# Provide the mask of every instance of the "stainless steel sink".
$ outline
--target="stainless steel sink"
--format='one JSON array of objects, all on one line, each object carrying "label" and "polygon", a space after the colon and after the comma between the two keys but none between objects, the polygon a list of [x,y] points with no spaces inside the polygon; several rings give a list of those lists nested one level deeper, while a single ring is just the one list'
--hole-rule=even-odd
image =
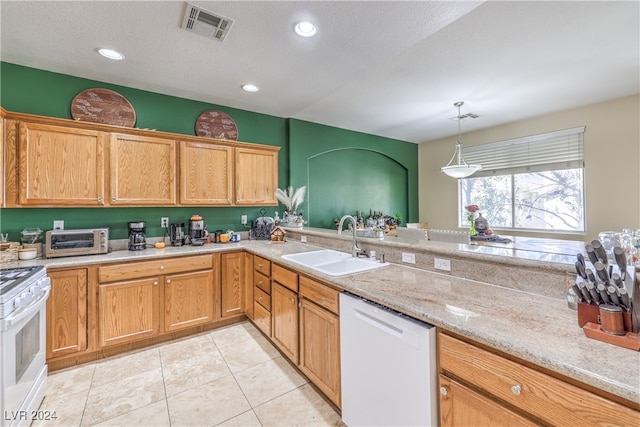
[{"label": "stainless steel sink", "polygon": [[354,258],[350,254],[328,249],[287,255],[283,255],[282,258],[331,276],[339,276],[362,272],[379,268],[390,264],[388,263],[382,263],[365,258]]}]

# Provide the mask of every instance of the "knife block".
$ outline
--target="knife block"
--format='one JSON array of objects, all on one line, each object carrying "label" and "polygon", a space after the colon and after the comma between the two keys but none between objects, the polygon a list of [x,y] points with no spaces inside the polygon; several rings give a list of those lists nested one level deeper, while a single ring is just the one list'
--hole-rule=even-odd
[{"label": "knife block", "polygon": [[622,312],[625,335],[615,335],[608,333],[602,331],[600,327],[600,311],[597,305],[580,302],[577,307],[578,315],[578,325],[582,327],[584,332],[587,337],[640,352],[640,334],[632,333],[632,316],[630,311],[626,311]]}]

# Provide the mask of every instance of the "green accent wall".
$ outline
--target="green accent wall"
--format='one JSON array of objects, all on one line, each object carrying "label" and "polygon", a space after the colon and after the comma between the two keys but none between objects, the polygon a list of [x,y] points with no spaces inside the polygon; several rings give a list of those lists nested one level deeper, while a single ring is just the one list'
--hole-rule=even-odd
[{"label": "green accent wall", "polygon": [[[417,145],[404,142],[293,119],[282,118],[224,106],[186,99],[83,78],[0,62],[0,105],[8,111],[71,119],[70,102],[82,90],[98,87],[114,90],[129,100],[136,111],[136,127],[192,135],[197,117],[205,110],[220,110],[230,115],[236,123],[241,141],[282,147],[279,153],[279,187],[308,185],[311,190],[313,217],[309,225],[329,228],[336,213],[374,209],[389,213],[400,212],[404,221],[417,221]],[[7,208],[0,210],[0,232],[10,234],[10,240],[19,240],[21,229],[39,227],[44,230],[52,229],[52,220],[65,220],[65,229],[110,226],[112,239],[127,238],[127,221],[146,221],[148,236],[161,236],[160,217],[168,216],[171,222],[187,222],[192,213],[202,215],[210,230],[223,229],[243,230],[240,220],[241,214],[247,214],[250,220],[260,216],[261,207],[139,207],[133,208]],[[272,216],[275,211],[282,212],[283,206],[265,208],[267,215]],[[322,201],[336,198],[341,201],[332,207]],[[341,183],[342,194],[333,193],[333,189]],[[336,174],[336,167],[340,162],[341,172]],[[303,209],[307,212],[308,198]]]},{"label": "green accent wall", "polygon": [[346,214],[354,214],[361,209],[368,217],[370,209],[392,215],[399,212],[403,224],[418,221],[418,146],[411,143],[294,119],[289,119],[290,158],[290,182],[293,187],[307,186],[307,196],[302,208],[311,227],[334,228],[334,219]]}]

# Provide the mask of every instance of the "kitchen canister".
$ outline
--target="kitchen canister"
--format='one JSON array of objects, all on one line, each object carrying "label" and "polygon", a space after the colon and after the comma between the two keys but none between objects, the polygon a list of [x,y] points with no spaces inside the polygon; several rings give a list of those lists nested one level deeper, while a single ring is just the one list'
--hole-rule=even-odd
[{"label": "kitchen canister", "polygon": [[602,304],[599,306],[600,314],[600,329],[606,333],[616,335],[625,335],[622,311],[621,307],[608,304]]}]

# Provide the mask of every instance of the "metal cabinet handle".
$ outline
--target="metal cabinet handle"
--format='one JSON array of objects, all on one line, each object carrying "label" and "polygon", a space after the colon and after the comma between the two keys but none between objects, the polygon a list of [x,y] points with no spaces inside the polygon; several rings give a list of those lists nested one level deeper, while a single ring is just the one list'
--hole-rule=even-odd
[{"label": "metal cabinet handle", "polygon": [[261,296],[259,296],[258,301],[262,301],[263,297]]},{"label": "metal cabinet handle", "polygon": [[153,285],[156,286],[158,286],[158,281],[154,281]]},{"label": "metal cabinet handle", "polygon": [[166,279],[166,283],[169,284],[171,283],[171,279]]},{"label": "metal cabinet handle", "polygon": [[295,299],[293,298],[291,298],[291,303],[294,304],[295,304]]},{"label": "metal cabinet handle", "polygon": [[164,266],[162,265],[158,268],[160,268],[160,270],[164,270]]},{"label": "metal cabinet handle", "polygon": [[264,283],[260,280],[258,283],[258,285],[262,285]]},{"label": "metal cabinet handle", "polygon": [[98,202],[102,202],[103,200],[103,198],[102,197],[98,197],[97,200]]},{"label": "metal cabinet handle", "polygon": [[112,201],[115,202],[117,200],[116,197],[112,197]]},{"label": "metal cabinet handle", "polygon": [[448,394],[448,390],[445,386],[441,386],[440,389],[440,394],[444,396],[447,396]]},{"label": "metal cabinet handle", "polygon": [[512,393],[517,396],[521,394],[522,388],[521,390],[521,386],[516,384],[517,385],[513,385],[511,388]]},{"label": "metal cabinet handle", "polygon": [[258,267],[261,268],[263,267],[263,264],[258,264]]}]

